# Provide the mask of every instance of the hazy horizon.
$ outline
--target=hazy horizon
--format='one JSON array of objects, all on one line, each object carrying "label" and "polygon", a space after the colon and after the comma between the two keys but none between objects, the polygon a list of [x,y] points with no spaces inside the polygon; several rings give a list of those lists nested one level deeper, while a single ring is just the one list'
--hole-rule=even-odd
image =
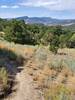
[{"label": "hazy horizon", "polygon": [[59,20],[75,20],[75,18],[59,18],[48,16],[28,16],[24,15],[26,16],[22,15],[24,16],[20,16],[10,17],[0,17],[0,18],[5,19],[13,19],[23,17],[36,18],[44,18],[42,17],[48,18],[46,17]]}]

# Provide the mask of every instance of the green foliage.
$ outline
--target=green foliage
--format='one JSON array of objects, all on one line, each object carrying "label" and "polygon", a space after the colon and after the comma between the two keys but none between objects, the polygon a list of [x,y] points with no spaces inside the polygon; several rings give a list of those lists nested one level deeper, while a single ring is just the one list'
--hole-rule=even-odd
[{"label": "green foliage", "polygon": [[2,31],[2,27],[3,28],[0,24],[0,31]]},{"label": "green foliage", "polygon": [[50,45],[49,50],[53,52],[55,54],[57,54],[58,49],[59,48],[54,45]]},{"label": "green foliage", "polygon": [[63,34],[62,26],[58,25],[59,26],[56,26],[53,32],[54,36],[55,35],[61,36],[59,35]]},{"label": "green foliage", "polygon": [[[50,45],[52,51],[57,51],[55,50],[60,47],[62,48],[65,47],[75,47],[75,42],[73,32],[72,32],[67,29],[63,29],[65,28],[59,25],[57,26],[47,26],[40,24],[24,24],[26,23],[22,20],[18,20],[14,19],[10,20],[0,19],[0,31],[6,33],[3,36],[4,39],[10,42],[12,42],[12,41],[16,43],[23,44],[29,44],[34,45],[38,44],[38,45],[42,44],[47,46]],[[0,37],[2,38],[1,35]],[[54,47],[54,50],[53,49]]]},{"label": "green foliage", "polygon": [[6,68],[1,66],[0,69],[0,97],[3,93],[4,95],[5,89],[6,91],[9,87],[8,81],[9,77],[8,79],[8,73],[6,69]]},{"label": "green foliage", "polygon": [[75,48],[75,34],[73,34],[69,40],[69,47],[74,48]]},{"label": "green foliage", "polygon": [[65,60],[64,59],[64,64],[73,72],[75,72],[75,59],[70,58]]},{"label": "green foliage", "polygon": [[0,70],[0,85],[4,86],[2,87],[5,88],[6,88],[8,83],[8,75],[6,69],[3,67],[1,67]]},{"label": "green foliage", "polygon": [[59,38],[56,34],[55,37],[54,35],[50,43],[50,50],[54,53],[56,54],[58,50],[59,46]]},{"label": "green foliage", "polygon": [[5,48],[3,49],[0,48],[0,57],[4,57],[5,59],[5,57],[10,59],[11,60],[16,60],[17,59],[17,55],[13,52]]},{"label": "green foliage", "polygon": [[49,68],[52,69],[59,71],[61,71],[64,66],[65,68],[64,64],[64,61],[60,59],[55,59],[52,61],[51,62],[49,65]]},{"label": "green foliage", "polygon": [[22,66],[23,64],[23,62],[24,60],[22,56],[14,51],[14,47],[13,49],[11,44],[10,46],[10,50],[9,48],[9,44],[8,43],[7,44],[5,40],[6,45],[5,43],[5,45],[8,47],[4,47],[0,48],[0,97],[6,95],[7,95],[8,92],[11,91],[12,85],[14,83],[14,79],[17,72],[17,71],[21,71],[19,70],[21,69],[17,70],[19,66]]},{"label": "green foliage", "polygon": [[68,56],[63,59],[59,57],[56,56],[58,55],[54,55],[49,64],[49,68],[52,69],[59,71],[63,70],[61,69],[63,68],[67,68],[71,70],[73,72],[75,72],[75,59],[68,57]]},{"label": "green foliage", "polygon": [[5,34],[6,33],[4,37],[4,39],[5,39],[11,42],[12,41],[16,42],[14,43],[27,44],[34,44],[35,42],[33,36],[34,35],[31,35],[30,31],[28,31],[25,27],[25,23],[23,21],[13,20],[11,21],[10,21],[8,26],[6,26],[6,28],[4,30]]}]

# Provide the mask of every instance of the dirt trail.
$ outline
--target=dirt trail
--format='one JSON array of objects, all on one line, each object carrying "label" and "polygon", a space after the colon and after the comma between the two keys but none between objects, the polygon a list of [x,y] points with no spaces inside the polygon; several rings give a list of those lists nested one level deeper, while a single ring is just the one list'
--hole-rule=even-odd
[{"label": "dirt trail", "polygon": [[16,87],[17,87],[17,90],[13,95],[6,99],[4,100],[43,100],[43,99],[41,95],[40,91],[39,91],[35,89],[35,84],[34,86],[33,81],[31,77],[31,75],[30,77],[25,69],[23,72],[22,70],[22,72],[17,74],[16,77],[16,81],[17,79],[18,83]]},{"label": "dirt trail", "polygon": [[24,66],[21,66],[25,69],[23,70],[19,73],[16,74],[15,82],[16,81],[17,81],[17,85],[16,85],[12,88],[16,88],[16,91],[10,95],[7,99],[3,99],[6,100],[44,100],[44,99],[40,90],[36,89],[37,86],[36,85],[33,81],[32,75],[31,77],[28,73],[28,66],[29,66],[31,61],[34,54],[34,52],[31,57],[28,61],[26,65],[24,63]]}]

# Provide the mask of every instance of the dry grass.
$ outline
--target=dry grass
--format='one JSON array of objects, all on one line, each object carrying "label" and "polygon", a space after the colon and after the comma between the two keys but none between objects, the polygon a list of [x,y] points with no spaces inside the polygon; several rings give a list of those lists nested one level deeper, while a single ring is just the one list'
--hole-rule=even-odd
[{"label": "dry grass", "polygon": [[[75,77],[74,73],[75,67],[75,51],[73,48],[72,50],[66,49],[59,50],[59,54],[55,55],[52,54],[48,52],[46,48],[43,47],[41,50],[41,48],[36,51],[38,52],[36,52],[32,62],[30,65],[29,73],[30,72],[31,74],[29,75],[32,75],[33,79],[33,81],[37,83],[38,84],[38,88],[39,87],[43,90],[45,98],[45,100],[73,100],[74,95],[75,91],[74,84],[75,86]],[[37,70],[34,70],[35,69]]]},{"label": "dry grass", "polygon": [[45,90],[45,94],[44,97],[45,95],[45,100],[72,100],[71,94],[72,95],[73,95],[71,89],[70,89],[66,87],[62,84],[57,85],[53,84],[49,89],[48,88],[46,92]]},{"label": "dry grass", "polygon": [[18,67],[23,65],[23,58],[20,53],[17,53],[16,48],[14,44],[11,44],[7,42],[3,41],[1,41],[0,46],[0,97],[4,96],[5,95],[9,93],[7,92],[11,90],[10,87],[12,88],[12,85],[14,81],[15,77],[16,74],[19,69],[20,72],[20,69]]},{"label": "dry grass", "polygon": [[0,69],[0,95],[4,94],[5,90],[9,87],[8,80],[8,74],[5,68],[3,67],[1,68]]},{"label": "dry grass", "polygon": [[[56,55],[50,54],[52,53],[48,51],[48,48],[44,47],[39,47],[38,51],[37,49],[37,47],[22,45],[16,45],[18,44],[14,45],[13,43],[10,44],[6,42],[2,42],[0,45],[0,48],[8,48],[8,50],[10,50],[18,54],[23,56],[25,58],[30,58],[31,55],[35,52],[35,55],[33,57],[32,61],[29,61],[32,63],[29,63],[28,70],[27,69],[28,73],[28,74],[32,76],[34,82],[37,83],[38,87],[39,87],[43,90],[45,98],[45,100],[75,100],[72,98],[70,98],[74,96],[75,92],[75,73],[74,75],[75,69],[75,49],[66,49],[68,48],[63,49],[59,49],[58,53],[60,53]],[[36,50],[37,50],[36,53],[35,50]],[[6,43],[8,44],[5,44]]]}]

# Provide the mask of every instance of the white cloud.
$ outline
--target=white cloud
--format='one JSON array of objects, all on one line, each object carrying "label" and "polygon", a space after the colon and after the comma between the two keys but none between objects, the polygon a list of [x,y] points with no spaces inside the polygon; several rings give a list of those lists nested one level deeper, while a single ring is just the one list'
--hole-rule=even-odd
[{"label": "white cloud", "polygon": [[36,1],[32,2],[28,1],[30,2],[27,2],[23,3],[25,2],[21,3],[19,4],[23,6],[28,6],[39,7],[43,6],[43,7],[56,4],[56,2],[52,1],[47,2],[49,1],[44,1],[44,2],[39,0],[38,1],[34,2]]},{"label": "white cloud", "polygon": [[7,8],[16,9],[20,7],[21,6],[34,7],[43,7],[50,10],[54,10],[55,12],[55,10],[59,11],[66,10],[75,10],[75,0],[18,0],[20,1],[11,6],[5,5],[1,5],[0,8]]},{"label": "white cloud", "polygon": [[10,6],[6,5],[1,5],[0,8],[7,9],[7,8],[14,9],[19,8],[19,6],[17,5]]},{"label": "white cloud", "polygon": [[29,0],[25,1],[27,0],[22,0],[22,1],[18,4],[22,6],[26,6],[30,7],[28,6],[35,7],[42,7],[46,8],[50,10],[60,10],[58,11],[63,10],[74,10],[75,8],[75,0]]},{"label": "white cloud", "polygon": [[15,9],[18,8],[20,7],[18,5],[14,5],[14,6],[9,7]]},{"label": "white cloud", "polygon": [[5,5],[1,5],[0,8],[9,8],[9,6]]}]

